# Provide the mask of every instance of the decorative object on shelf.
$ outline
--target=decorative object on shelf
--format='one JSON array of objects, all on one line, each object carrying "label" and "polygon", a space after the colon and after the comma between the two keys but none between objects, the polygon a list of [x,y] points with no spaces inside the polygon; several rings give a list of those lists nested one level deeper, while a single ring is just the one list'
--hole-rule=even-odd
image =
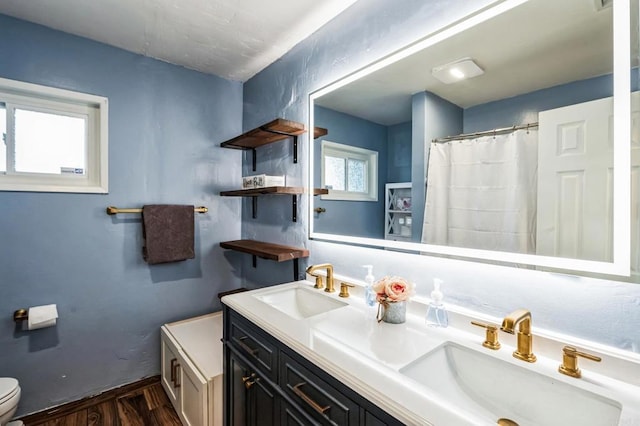
[{"label": "decorative object on shelf", "polygon": [[411,197],[398,197],[395,201],[397,210],[406,211],[411,210]]},{"label": "decorative object on shelf", "polygon": [[268,175],[264,174],[259,174],[261,175],[245,176],[241,179],[243,179],[242,189],[249,189],[262,188],[276,186],[285,186],[285,175],[273,176]]},{"label": "decorative object on shelf", "polygon": [[373,290],[376,294],[376,299],[379,304],[378,309],[377,317],[378,323],[382,321],[394,324],[400,324],[406,322],[406,306],[407,302],[414,293],[414,284],[400,277],[394,276],[386,276],[373,285]]}]

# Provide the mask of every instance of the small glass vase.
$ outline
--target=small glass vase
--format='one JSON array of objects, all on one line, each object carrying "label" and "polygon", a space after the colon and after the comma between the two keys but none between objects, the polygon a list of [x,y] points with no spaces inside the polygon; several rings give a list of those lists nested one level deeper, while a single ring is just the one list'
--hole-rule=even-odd
[{"label": "small glass vase", "polygon": [[387,323],[396,324],[401,324],[406,322],[406,301],[400,301],[398,302],[390,302],[380,303],[378,315],[378,322],[382,321]]}]

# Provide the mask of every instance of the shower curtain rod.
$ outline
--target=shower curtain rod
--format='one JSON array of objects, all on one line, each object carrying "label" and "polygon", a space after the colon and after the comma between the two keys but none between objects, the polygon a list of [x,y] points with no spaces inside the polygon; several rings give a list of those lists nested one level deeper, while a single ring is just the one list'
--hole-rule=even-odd
[{"label": "shower curtain rod", "polygon": [[538,127],[538,122],[528,123],[529,124],[516,125],[509,127],[501,128],[485,131],[470,133],[456,135],[433,139],[432,142],[435,143],[442,143],[457,140],[474,138],[480,136],[484,136],[501,134],[508,133],[518,130],[524,129],[528,129]]}]

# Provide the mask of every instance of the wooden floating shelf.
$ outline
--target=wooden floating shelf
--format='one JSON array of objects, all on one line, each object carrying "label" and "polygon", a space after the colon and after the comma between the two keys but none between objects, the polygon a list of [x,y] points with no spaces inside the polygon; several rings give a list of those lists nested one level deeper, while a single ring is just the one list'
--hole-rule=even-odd
[{"label": "wooden floating shelf", "polygon": [[[252,150],[253,154],[252,161],[252,170],[256,171],[256,148],[292,137],[293,139],[293,163],[297,164],[298,140],[298,136],[307,132],[305,125],[294,121],[277,118],[277,119],[251,130],[231,139],[221,143],[220,146],[226,148],[245,150]],[[328,134],[327,129],[316,127],[314,131],[315,138]]]},{"label": "wooden floating shelf", "polygon": [[294,261],[294,268],[293,272],[295,281],[299,279],[299,266],[298,259],[308,257],[310,252],[306,249],[252,240],[236,240],[234,241],[221,242],[220,245],[223,248],[253,255],[253,268],[257,265],[256,257],[258,257],[278,262],[282,262],[292,260]]},{"label": "wooden floating shelf", "polygon": [[[292,195],[292,221],[297,223],[297,211],[298,195],[305,193],[305,187],[299,187],[273,186],[271,187],[225,191],[220,192],[220,196],[229,196],[252,197],[252,216],[255,220],[257,216],[257,197],[264,195]],[[314,195],[328,194],[328,189],[314,188],[313,191]]]},{"label": "wooden floating shelf", "polygon": [[275,261],[280,262],[301,258],[305,258],[309,256],[309,252],[307,249],[299,248],[252,240],[234,240],[236,241],[221,242],[220,247],[250,254],[262,258]]},{"label": "wooden floating shelf", "polygon": [[314,130],[314,139],[324,136],[328,134],[328,129],[319,127],[315,127]]},{"label": "wooden floating shelf", "polygon": [[[293,195],[302,194],[306,191],[304,187],[273,186],[271,187],[248,189],[224,191],[220,192],[220,196],[244,196],[277,195]],[[314,188],[314,195],[328,194],[328,189]]]},{"label": "wooden floating shelf", "polygon": [[253,129],[227,141],[220,143],[221,147],[246,150],[255,148],[282,140],[292,136],[297,136],[306,133],[306,129],[303,124],[293,121],[278,118],[257,128]]}]

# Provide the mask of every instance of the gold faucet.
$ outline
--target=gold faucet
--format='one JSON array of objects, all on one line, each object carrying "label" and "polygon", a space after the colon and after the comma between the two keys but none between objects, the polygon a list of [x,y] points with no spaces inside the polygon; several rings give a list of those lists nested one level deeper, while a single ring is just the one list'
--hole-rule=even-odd
[{"label": "gold faucet", "polygon": [[536,357],[532,351],[531,318],[531,313],[525,309],[518,309],[505,317],[502,323],[501,330],[510,334],[515,334],[515,328],[518,323],[519,327],[517,335],[517,349],[513,353],[513,357],[532,363],[536,361]]},{"label": "gold faucet", "polygon": [[326,269],[326,278],[327,284],[324,292],[335,292],[333,274],[333,266],[328,263],[325,264],[321,264],[309,266],[306,271],[306,273],[316,278],[316,283],[314,287],[319,289],[323,288],[322,277],[313,273],[319,269]]}]

